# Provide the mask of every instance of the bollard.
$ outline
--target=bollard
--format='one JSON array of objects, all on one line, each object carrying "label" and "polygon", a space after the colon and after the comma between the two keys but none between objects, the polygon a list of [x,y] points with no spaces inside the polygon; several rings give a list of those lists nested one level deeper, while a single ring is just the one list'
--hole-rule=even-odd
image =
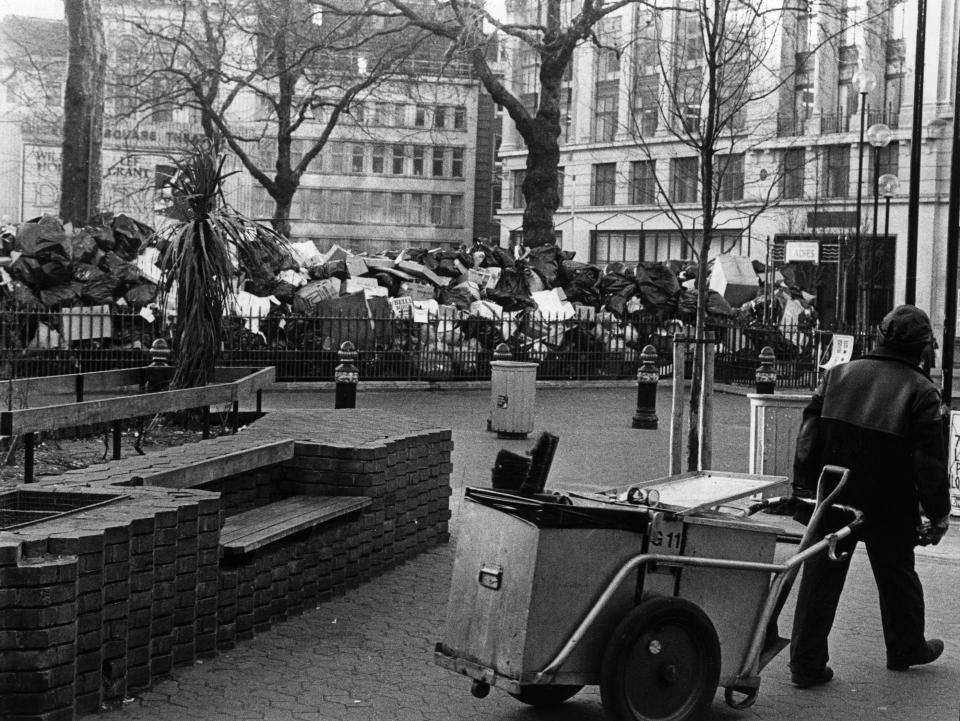
[{"label": "bollard", "polygon": [[338,354],[339,363],[335,369],[335,382],[336,386],[335,397],[335,409],[349,409],[356,408],[356,394],[359,377],[359,372],[356,364],[358,357],[355,347],[350,341],[346,341],[341,344]]},{"label": "bollard", "polygon": [[769,346],[764,346],[760,352],[759,357],[760,364],[755,373],[756,389],[756,394],[774,394],[776,385],[775,355],[773,349]]},{"label": "bollard", "polygon": [[512,353],[508,343],[500,343],[494,348],[492,359],[495,361],[507,361],[512,360]]},{"label": "bollard", "polygon": [[656,400],[659,377],[659,371],[657,367],[658,353],[652,345],[646,345],[640,353],[640,364],[637,374],[637,408],[632,420],[632,427],[638,429],[658,429],[658,418],[656,412]]},{"label": "bollard", "polygon": [[158,338],[153,341],[149,350],[151,361],[145,370],[143,389],[147,392],[155,392],[165,389],[170,380],[172,372],[169,361],[172,354],[166,339]]}]

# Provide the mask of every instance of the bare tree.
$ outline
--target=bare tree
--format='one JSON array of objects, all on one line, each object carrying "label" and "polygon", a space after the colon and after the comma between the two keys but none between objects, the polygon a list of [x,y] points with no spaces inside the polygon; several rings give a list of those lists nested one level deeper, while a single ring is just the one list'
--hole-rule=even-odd
[{"label": "bare tree", "polygon": [[305,0],[244,0],[230,4],[211,0],[175,0],[176,13],[139,13],[125,7],[125,21],[140,42],[136,71],[118,75],[115,92],[137,98],[130,108],[130,115],[141,118],[166,107],[187,107],[197,112],[204,135],[219,147],[226,146],[275,202],[272,224],[282,235],[289,236],[291,203],[304,173],[324,147],[338,123],[356,111],[361,100],[379,86],[402,77],[406,63],[434,39],[426,31],[364,15],[340,16],[325,14]]},{"label": "bare tree", "polygon": [[[649,7],[636,14],[636,29],[631,35],[637,71],[631,93],[631,133],[647,162],[645,171],[656,192],[643,202],[657,202],[680,231],[697,265],[696,341],[703,340],[707,322],[708,264],[715,239],[729,226],[745,232],[782,197],[791,162],[781,163],[776,171],[748,180],[743,173],[746,154],[780,134],[777,126],[781,101],[792,105],[797,78],[812,71],[810,59],[821,46],[834,44],[838,34],[849,28],[841,8],[822,2],[815,18],[807,2],[792,0],[681,0],[666,7]],[[696,342],[694,355],[687,465],[690,470],[699,469],[701,448],[699,438],[703,343]],[[698,232],[694,233],[682,204],[697,203]],[[663,137],[670,137],[670,156],[664,155]],[[667,185],[668,164],[672,161],[671,186]],[[792,121],[802,123],[806,117],[794,117]],[[687,148],[687,156],[675,149]]]},{"label": "bare tree", "polygon": [[[527,170],[522,188],[525,204],[523,219],[524,244],[530,247],[554,244],[554,215],[560,203],[558,190],[562,104],[562,81],[576,47],[586,41],[596,41],[595,28],[605,16],[637,0],[584,0],[573,5],[575,15],[561,9],[569,6],[560,0],[546,0],[521,8],[519,2],[508,8],[515,20],[506,22],[492,14],[481,0],[438,0],[426,4],[397,0],[371,0],[359,6],[339,0],[310,0],[327,11],[343,16],[355,15],[380,17],[393,20],[401,19],[446,41],[448,57],[464,57],[470,62],[476,75],[494,101],[505,109],[514,123],[527,148]],[[505,39],[515,58],[524,55],[534,60],[529,66],[536,76],[529,79],[533,89],[530,93],[506,83],[497,66],[495,54],[491,50],[495,32]]]}]

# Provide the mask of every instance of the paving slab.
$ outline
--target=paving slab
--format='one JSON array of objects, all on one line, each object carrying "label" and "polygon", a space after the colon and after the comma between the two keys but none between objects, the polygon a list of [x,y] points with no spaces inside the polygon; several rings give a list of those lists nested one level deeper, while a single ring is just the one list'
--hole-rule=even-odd
[{"label": "paving slab", "polygon": [[[490,403],[489,390],[456,392],[360,392],[357,406],[401,413],[433,427],[451,427],[454,439],[451,544],[428,552],[355,589],[197,666],[175,670],[172,676],[102,718],[126,721],[256,720],[261,721],[598,721],[605,720],[597,688],[588,688],[558,709],[532,710],[496,689],[482,701],[469,695],[469,680],[433,665],[432,654],[443,625],[464,485],[487,485],[498,449],[529,450],[535,439],[503,441],[485,430]],[[895,721],[954,721],[960,704],[960,531],[954,531],[936,548],[918,550],[918,570],[926,590],[928,634],[945,638],[948,648],[939,663],[902,674],[886,671],[875,587],[863,549],[855,555],[830,645],[837,679],[825,687],[802,691],[791,686],[784,652],[765,669],[757,704],[741,712],[726,708],[719,693],[712,708],[710,720]],[[667,475],[669,391],[660,389],[661,429],[651,432],[629,428],[636,395],[628,389],[562,388],[536,391],[537,430],[550,430],[561,437],[547,488],[585,490]],[[716,469],[747,471],[748,401],[740,395],[716,395],[714,434]],[[293,394],[271,393],[264,396],[265,410],[332,407],[334,394],[300,392]],[[789,628],[794,605],[792,595],[781,617],[781,628]],[[778,556],[787,556],[796,547],[779,543]]]}]

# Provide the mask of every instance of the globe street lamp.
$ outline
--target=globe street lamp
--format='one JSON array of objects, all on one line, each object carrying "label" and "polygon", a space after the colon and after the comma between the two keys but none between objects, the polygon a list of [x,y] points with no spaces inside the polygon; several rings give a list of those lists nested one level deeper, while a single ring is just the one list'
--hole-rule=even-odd
[{"label": "globe street lamp", "polygon": [[899,188],[899,180],[897,176],[892,174],[885,174],[879,177],[878,182],[879,192],[885,197],[885,213],[884,234],[885,242],[889,242],[889,219],[891,198],[896,194]]},{"label": "globe street lamp", "polygon": [[866,109],[866,96],[875,88],[877,83],[876,76],[871,71],[861,68],[853,75],[852,82],[860,96],[860,122],[858,152],[858,165],[856,211],[856,221],[853,260],[854,307],[855,321],[858,327],[861,323],[860,304],[860,253],[862,210],[862,191],[863,157]]},{"label": "globe street lamp", "polygon": [[873,189],[874,199],[873,214],[872,241],[867,254],[864,288],[864,319],[867,323],[871,321],[870,313],[872,306],[874,283],[874,268],[875,248],[877,241],[877,229],[879,210],[879,165],[881,149],[889,145],[892,138],[892,131],[886,124],[877,123],[870,126],[865,133],[869,143],[873,148]]}]

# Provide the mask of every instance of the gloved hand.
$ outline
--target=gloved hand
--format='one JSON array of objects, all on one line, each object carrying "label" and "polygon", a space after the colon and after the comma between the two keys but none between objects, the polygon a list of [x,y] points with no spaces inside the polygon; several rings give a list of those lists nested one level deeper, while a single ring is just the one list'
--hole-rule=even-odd
[{"label": "gloved hand", "polygon": [[942,518],[936,521],[929,521],[921,525],[918,531],[918,545],[922,546],[933,545],[937,545],[947,532],[949,525],[949,520],[950,516],[949,513]]}]

